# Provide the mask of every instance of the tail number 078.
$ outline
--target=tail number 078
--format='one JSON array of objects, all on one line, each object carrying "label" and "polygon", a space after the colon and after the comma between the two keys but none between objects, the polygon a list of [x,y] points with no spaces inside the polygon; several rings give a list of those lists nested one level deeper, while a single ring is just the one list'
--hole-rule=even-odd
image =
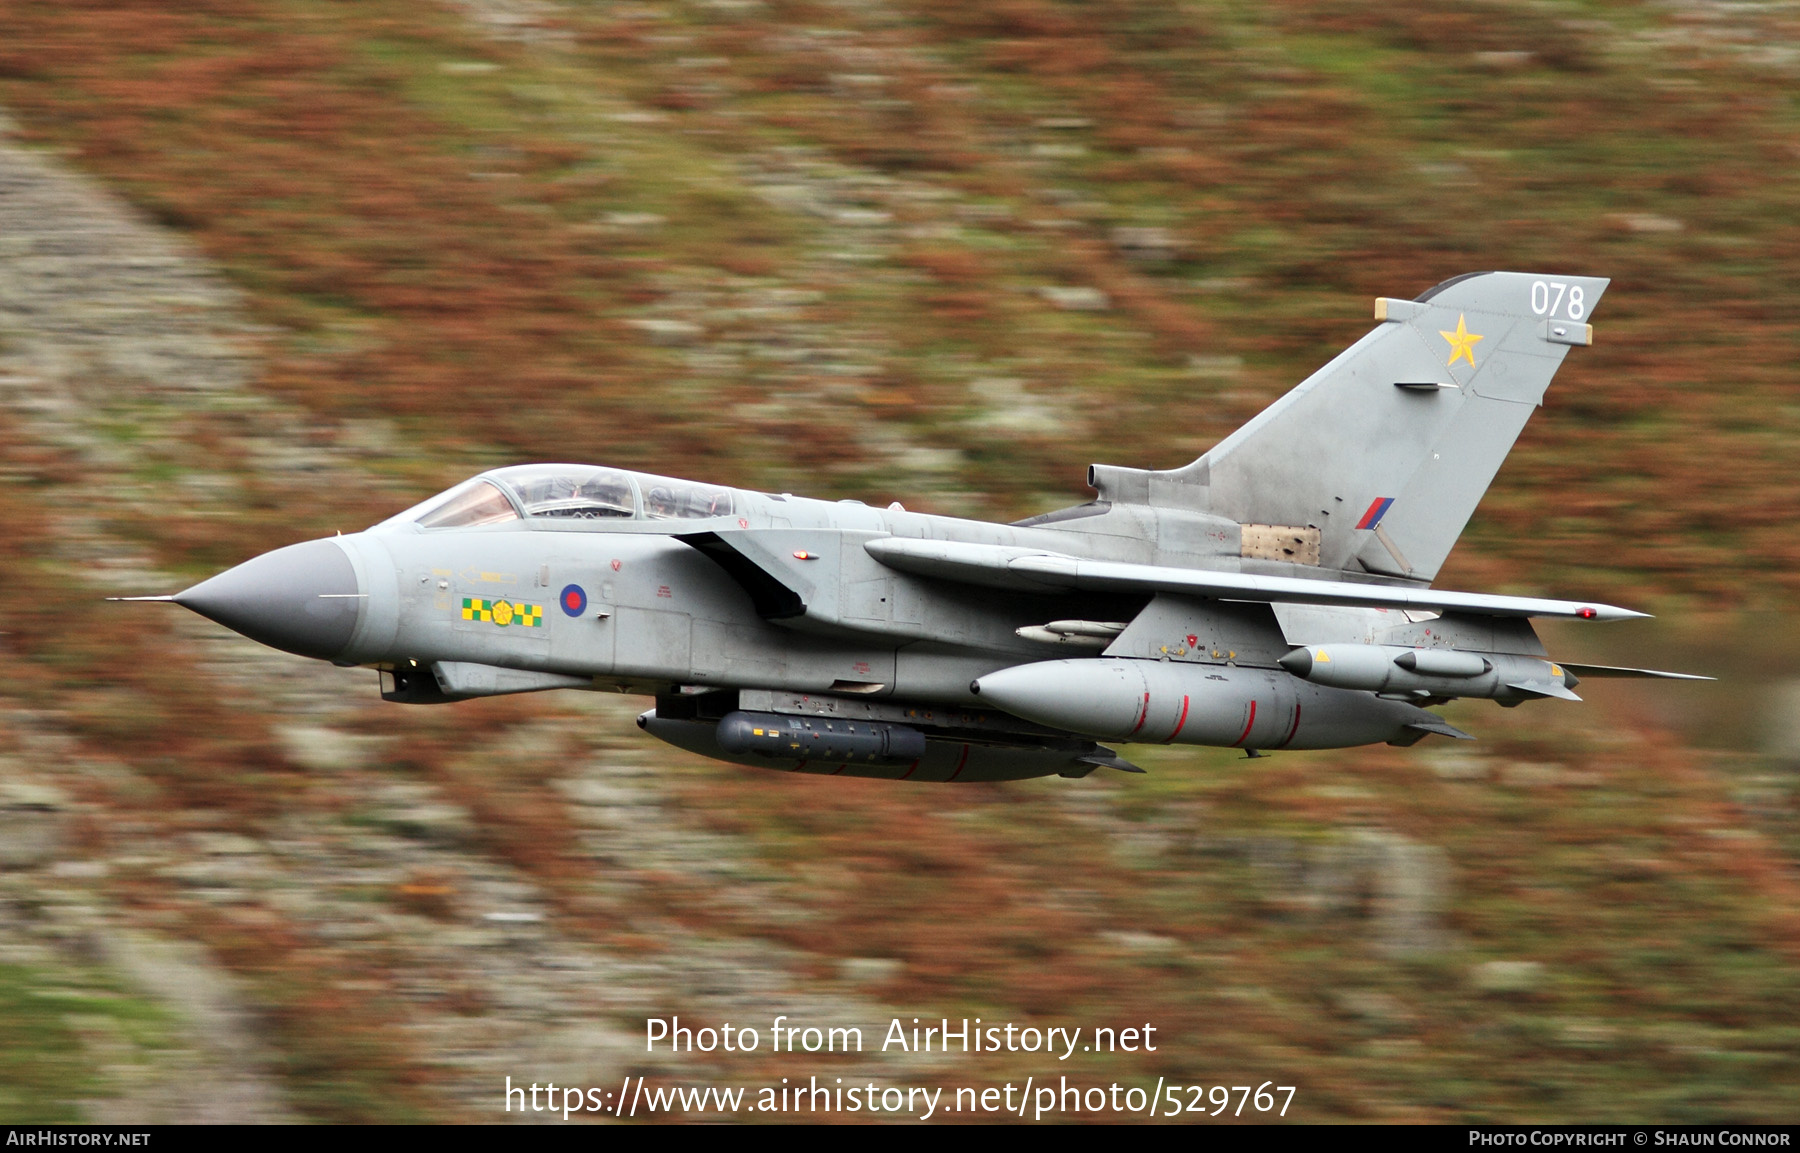
[{"label": "tail number 078", "polygon": [[1531,284],[1531,307],[1535,315],[1557,317],[1559,310],[1565,310],[1561,315],[1572,320],[1581,320],[1586,312],[1583,286],[1538,280]]}]

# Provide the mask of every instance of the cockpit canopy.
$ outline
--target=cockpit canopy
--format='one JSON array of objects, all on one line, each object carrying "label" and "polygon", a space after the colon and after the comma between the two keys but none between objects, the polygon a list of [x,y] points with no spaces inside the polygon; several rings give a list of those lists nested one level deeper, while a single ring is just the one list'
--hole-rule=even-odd
[{"label": "cockpit canopy", "polygon": [[729,488],[596,466],[568,464],[519,465],[492,471],[452,489],[396,519],[412,519],[422,528],[467,528],[523,518],[610,519],[692,519],[731,515],[735,508],[734,492]]},{"label": "cockpit canopy", "polygon": [[578,519],[630,518],[637,513],[632,479],[624,472],[605,468],[557,465],[527,465],[499,470],[489,475],[490,481],[498,483],[508,491],[527,517],[558,517]]}]

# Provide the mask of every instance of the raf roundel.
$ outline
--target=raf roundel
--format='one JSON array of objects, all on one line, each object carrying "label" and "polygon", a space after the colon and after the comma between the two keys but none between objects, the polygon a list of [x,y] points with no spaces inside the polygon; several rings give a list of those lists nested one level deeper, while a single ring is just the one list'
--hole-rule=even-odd
[{"label": "raf roundel", "polygon": [[573,618],[577,618],[581,616],[587,605],[587,596],[585,592],[579,585],[572,584],[565,587],[560,594],[560,604],[565,614]]}]

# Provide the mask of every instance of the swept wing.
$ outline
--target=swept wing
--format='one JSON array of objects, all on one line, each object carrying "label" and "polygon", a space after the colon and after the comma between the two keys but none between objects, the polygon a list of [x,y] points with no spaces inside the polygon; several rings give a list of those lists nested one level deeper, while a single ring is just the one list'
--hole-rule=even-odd
[{"label": "swept wing", "polygon": [[886,537],[864,542],[864,550],[887,567],[919,575],[1000,587],[1151,593],[1164,592],[1226,600],[1407,609],[1512,617],[1540,617],[1604,621],[1643,618],[1651,615],[1601,603],[1473,593],[1402,586],[1270,576],[1091,560],[1033,549],[959,542]]}]

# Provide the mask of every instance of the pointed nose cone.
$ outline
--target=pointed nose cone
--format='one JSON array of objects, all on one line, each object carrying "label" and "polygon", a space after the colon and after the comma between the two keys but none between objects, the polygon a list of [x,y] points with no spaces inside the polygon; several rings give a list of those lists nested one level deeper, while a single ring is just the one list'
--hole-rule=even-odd
[{"label": "pointed nose cone", "polygon": [[1111,738],[1121,738],[1141,726],[1146,686],[1139,666],[1150,662],[1102,658],[1086,658],[1041,662],[1005,668],[981,677],[970,687],[984,704],[991,704],[1024,719],[1068,731]]},{"label": "pointed nose cone", "polygon": [[329,660],[345,650],[355,629],[361,604],[357,577],[345,550],[329,538],[289,546],[263,554],[174,596],[175,602],[263,644],[303,656]]}]

